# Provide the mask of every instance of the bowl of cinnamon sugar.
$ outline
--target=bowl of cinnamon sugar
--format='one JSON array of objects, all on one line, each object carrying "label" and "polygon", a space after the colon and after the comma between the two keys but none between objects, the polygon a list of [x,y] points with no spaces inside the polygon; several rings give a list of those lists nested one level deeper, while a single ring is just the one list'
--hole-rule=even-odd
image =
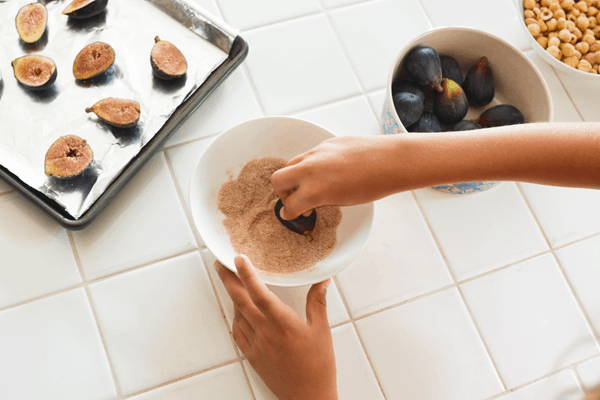
[{"label": "bowl of cinnamon sugar", "polygon": [[305,120],[288,117],[265,117],[247,121],[225,131],[214,140],[202,155],[192,175],[190,187],[190,210],[198,232],[207,247],[223,265],[236,273],[234,259],[237,254],[247,254],[265,283],[274,286],[301,286],[320,282],[337,274],[349,264],[360,252],[366,243],[373,225],[374,203],[347,207],[327,206],[318,208],[315,226],[311,233],[299,234],[285,227],[278,219],[274,208],[278,198],[271,184],[271,177],[274,172],[284,167],[290,159],[311,149],[320,143],[336,136],[329,131]]}]

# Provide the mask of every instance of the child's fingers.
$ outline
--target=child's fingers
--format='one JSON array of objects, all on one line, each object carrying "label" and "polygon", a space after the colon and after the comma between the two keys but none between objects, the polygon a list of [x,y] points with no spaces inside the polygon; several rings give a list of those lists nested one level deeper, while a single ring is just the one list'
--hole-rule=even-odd
[{"label": "child's fingers", "polygon": [[250,344],[253,342],[256,334],[253,328],[237,308],[234,308],[234,317],[233,324],[236,324],[244,334]]},{"label": "child's fingers", "polygon": [[251,344],[241,329],[238,324],[234,323],[232,329],[232,335],[236,343],[244,355],[247,357],[249,352],[251,348]]}]

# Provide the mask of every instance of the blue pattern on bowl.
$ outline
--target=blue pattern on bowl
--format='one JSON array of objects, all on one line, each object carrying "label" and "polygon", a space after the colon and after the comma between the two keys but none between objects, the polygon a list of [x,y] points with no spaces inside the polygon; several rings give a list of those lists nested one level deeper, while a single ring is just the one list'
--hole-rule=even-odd
[{"label": "blue pattern on bowl", "polygon": [[[432,188],[443,192],[455,194],[467,194],[486,191],[498,185],[501,182],[491,181],[480,181],[478,182],[472,182],[449,184],[440,185],[432,187]],[[391,111],[389,99],[386,97],[381,119],[381,125],[385,135],[404,133],[401,130],[399,125]]]}]

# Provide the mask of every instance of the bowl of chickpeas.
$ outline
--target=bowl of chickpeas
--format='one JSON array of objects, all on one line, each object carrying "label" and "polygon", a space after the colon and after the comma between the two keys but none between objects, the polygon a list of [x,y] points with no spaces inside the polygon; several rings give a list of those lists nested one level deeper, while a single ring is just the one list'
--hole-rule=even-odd
[{"label": "bowl of chickpeas", "polygon": [[532,41],[533,50],[547,62],[560,71],[584,79],[600,82],[600,0],[521,0],[521,8],[524,25]]}]

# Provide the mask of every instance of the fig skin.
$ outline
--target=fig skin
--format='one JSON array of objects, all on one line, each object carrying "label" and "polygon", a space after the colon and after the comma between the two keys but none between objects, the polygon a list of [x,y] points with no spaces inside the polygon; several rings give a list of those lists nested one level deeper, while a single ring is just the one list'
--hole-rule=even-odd
[{"label": "fig skin", "polygon": [[75,59],[73,66],[73,74],[76,79],[81,80],[89,79],[97,76],[105,72],[114,64],[116,55],[114,49],[108,44],[101,42],[95,42],[84,47],[78,54]]},{"label": "fig skin", "polygon": [[483,127],[492,127],[509,125],[520,124],[524,123],[525,121],[524,117],[520,110],[511,105],[506,104],[502,104],[490,108],[482,113],[480,116],[475,122]]},{"label": "fig skin", "polygon": [[49,177],[64,179],[72,178],[81,174],[90,166],[93,160],[93,151],[84,139],[74,135],[62,136],[52,144],[46,154],[45,159],[45,174]]},{"label": "fig skin", "polygon": [[[31,3],[22,7],[19,11],[15,19],[15,24],[19,35],[22,41],[29,44],[32,44],[40,40],[46,31],[48,18],[48,12],[45,6],[40,3]],[[32,16],[39,16],[41,12],[42,15],[41,20],[36,21],[36,24],[26,20],[32,19]],[[27,29],[28,25],[30,29]]]},{"label": "fig skin", "polygon": [[277,218],[284,226],[295,233],[302,235],[310,235],[314,229],[316,224],[317,213],[314,209],[311,214],[307,217],[301,215],[293,220],[284,220],[280,215],[280,211],[284,205],[281,199],[277,200],[274,210]]},{"label": "fig skin", "polygon": [[484,57],[470,69],[467,74],[463,85],[463,89],[470,103],[477,106],[481,106],[489,104],[493,100],[495,93],[495,83],[492,71],[487,62],[487,58]]},{"label": "fig skin", "polygon": [[468,111],[468,100],[462,88],[455,82],[447,78],[442,78],[442,84],[443,92],[438,93],[434,101],[433,112],[442,123],[448,125],[454,124],[462,120],[466,115]]},{"label": "fig skin", "polygon": [[98,102],[91,107],[85,109],[86,113],[94,112],[101,120],[117,128],[131,128],[135,126],[139,120],[141,113],[139,103],[133,100],[120,99],[114,98],[106,98]]},{"label": "fig skin", "polygon": [[451,56],[447,55],[440,56],[442,71],[442,77],[450,79],[454,81],[462,87],[464,82],[462,71],[459,64],[457,60]]},{"label": "fig skin", "polygon": [[426,94],[424,90],[409,80],[401,80],[403,81],[396,82],[392,84],[392,94],[395,95],[402,92],[406,92],[411,93],[421,98],[424,104],[426,100]]},{"label": "fig skin", "polygon": [[440,94],[443,90],[441,86],[442,76],[442,70],[441,61],[438,53],[433,48],[425,46],[413,48],[407,55],[405,65],[410,76],[416,84],[429,90],[435,90]]},{"label": "fig skin", "polygon": [[[170,42],[162,40],[156,35],[155,42],[150,57],[151,64],[154,75],[161,79],[170,80],[179,78],[185,75],[187,71],[188,65],[184,55],[175,45]],[[164,52],[168,52],[171,54],[164,54]]]},{"label": "fig skin", "polygon": [[108,0],[74,0],[64,9],[63,14],[75,19],[82,19],[92,17],[99,14],[106,9]]},{"label": "fig skin", "polygon": [[396,111],[404,127],[407,128],[416,122],[422,116],[424,109],[424,105],[422,99],[416,95],[406,92],[402,92],[393,96],[393,100]]},{"label": "fig skin", "polygon": [[474,122],[469,120],[462,120],[455,125],[453,129],[455,131],[462,131],[473,130],[482,129],[482,126],[481,126]]},{"label": "fig skin", "polygon": [[[31,90],[44,90],[53,85],[57,77],[57,67],[53,60],[47,57],[35,55],[28,55],[30,56],[25,56],[15,59],[11,64],[13,68],[15,77],[20,84]],[[38,67],[40,64],[48,68],[51,73],[47,76],[46,80],[43,80],[39,83],[27,82],[27,77],[22,69],[28,69],[33,72],[40,73],[44,72],[41,68],[37,69],[31,65],[37,63]]]},{"label": "fig skin", "polygon": [[410,127],[409,132],[416,132],[429,133],[442,132],[443,128],[441,123],[437,117],[433,114],[426,111],[422,115],[417,122]]}]

